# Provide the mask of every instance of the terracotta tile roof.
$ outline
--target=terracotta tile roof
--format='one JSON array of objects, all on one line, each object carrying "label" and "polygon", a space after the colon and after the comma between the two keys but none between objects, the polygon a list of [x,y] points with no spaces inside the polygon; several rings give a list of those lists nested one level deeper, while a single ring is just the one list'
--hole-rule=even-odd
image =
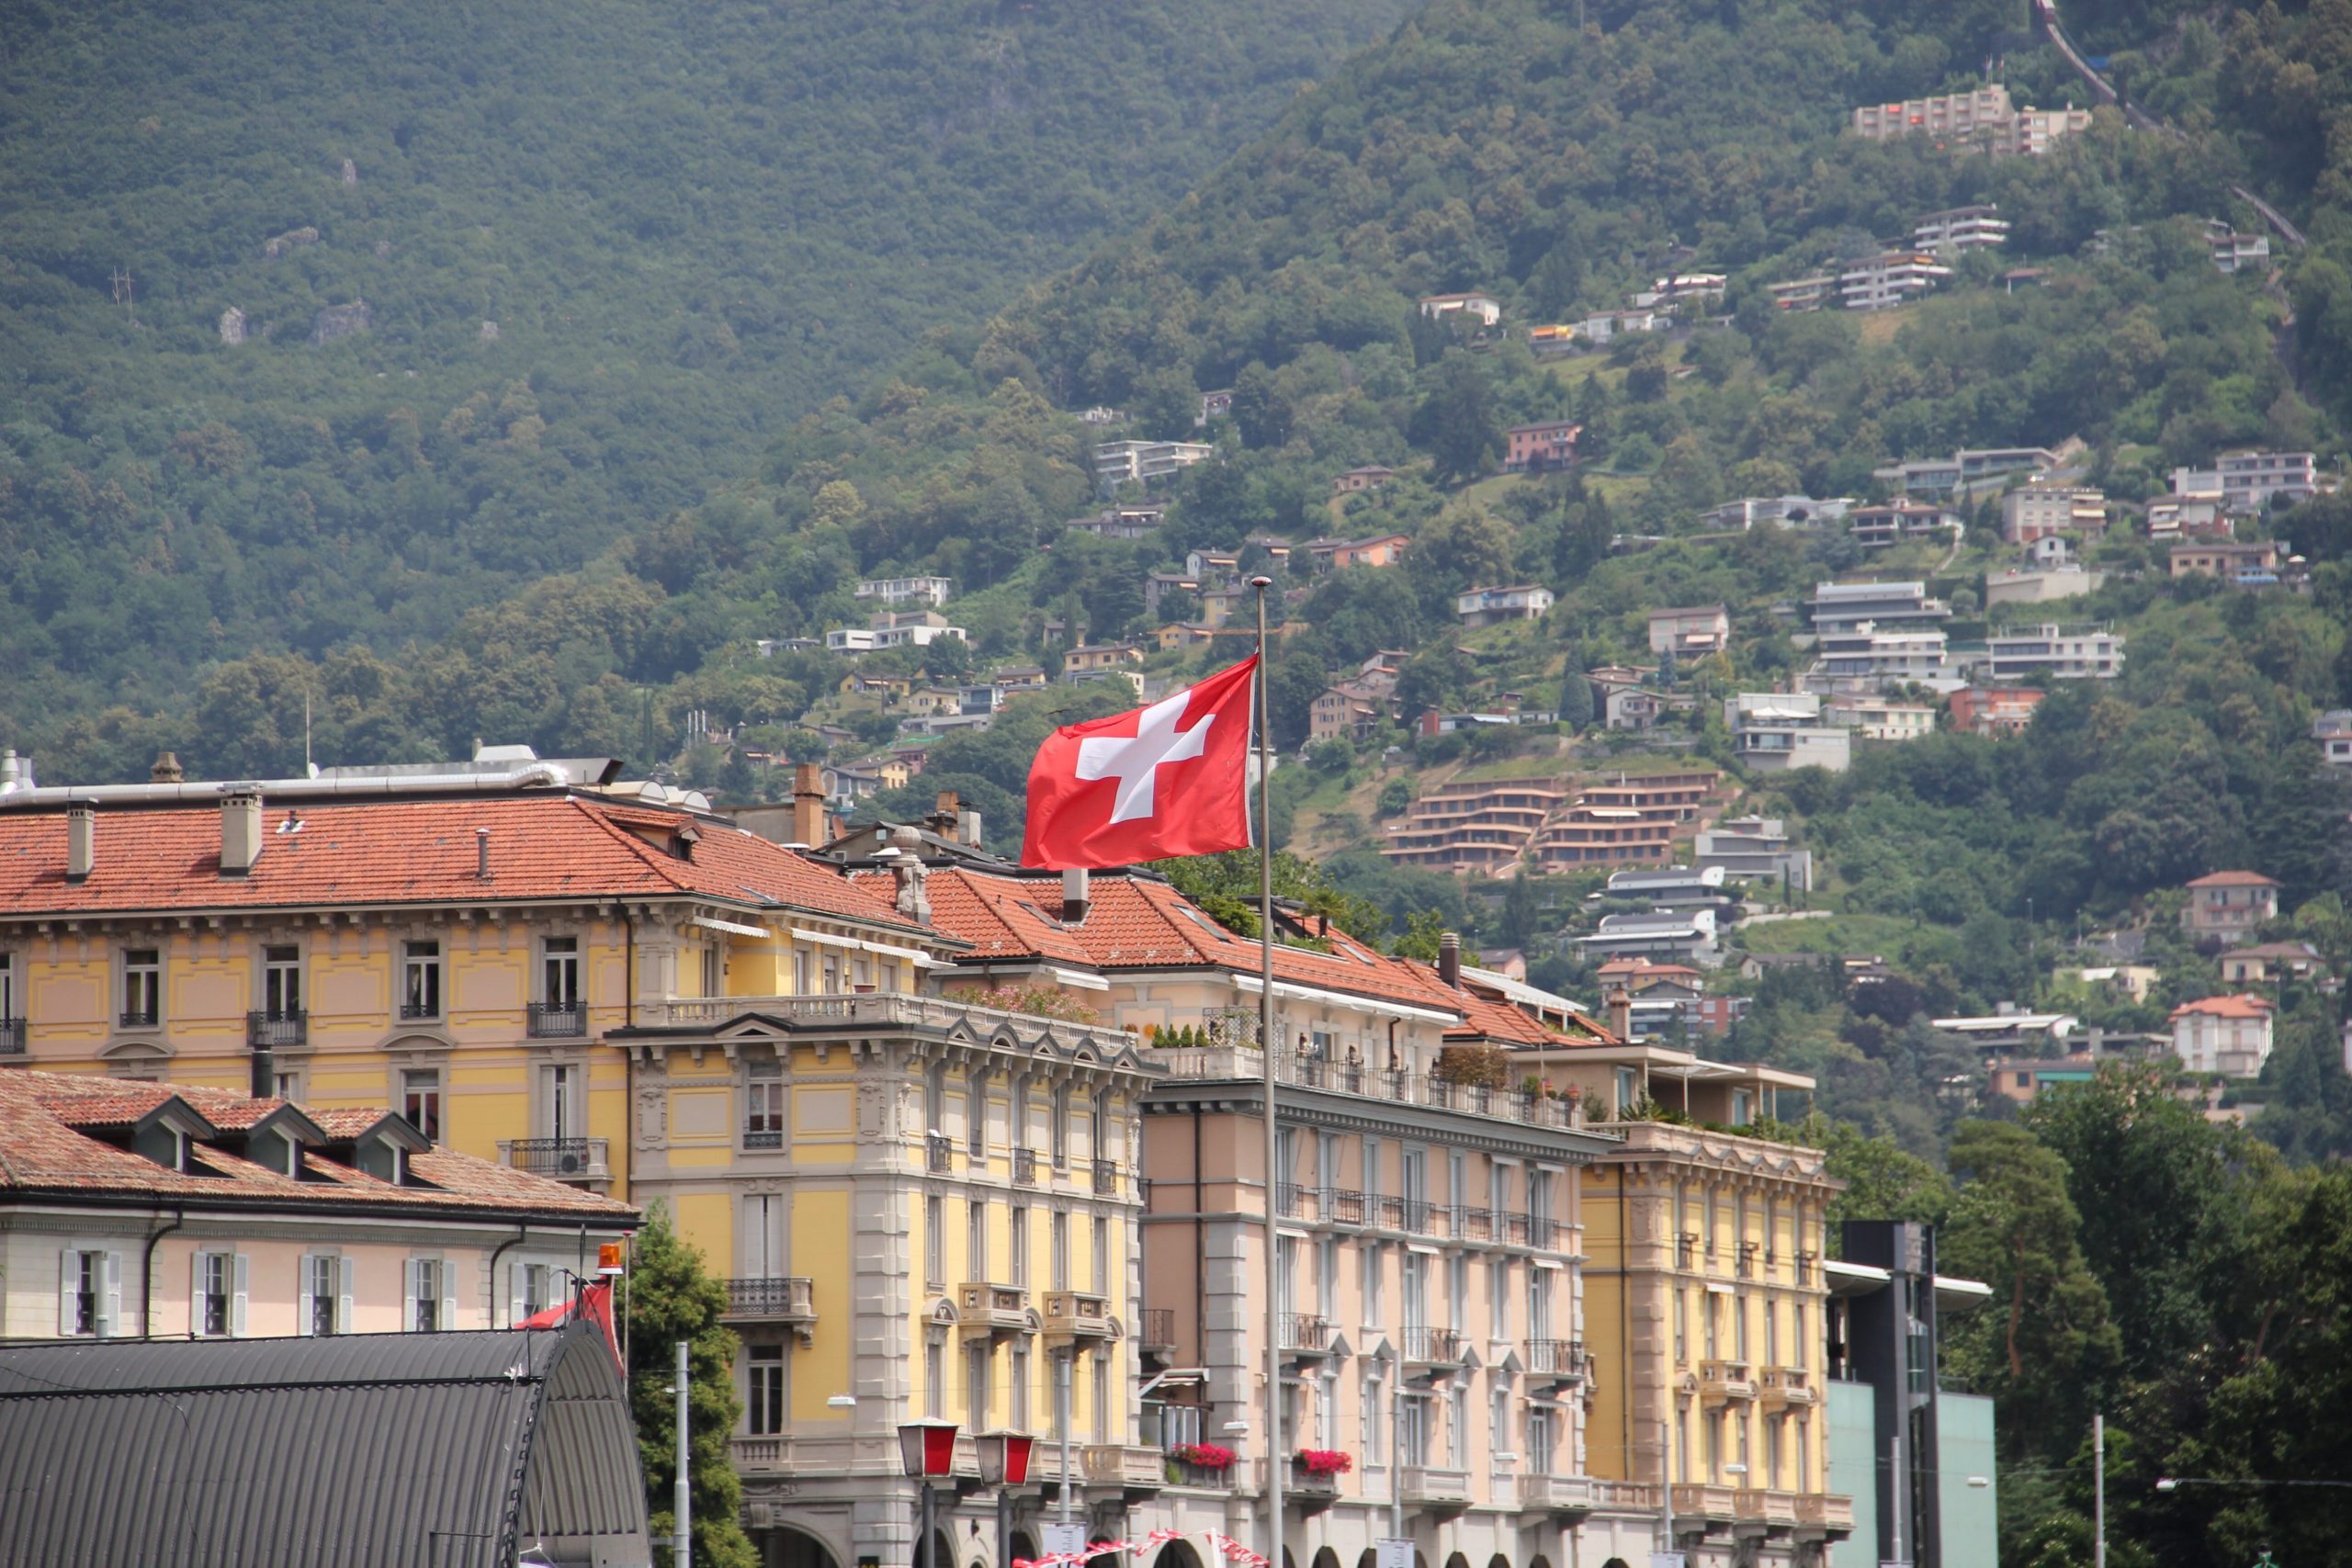
[{"label": "terracotta tile roof", "polygon": [[[1167,883],[1153,878],[1098,874],[1091,881],[1087,916],[1078,927],[1066,927],[1046,914],[1059,906],[1058,886],[1049,881],[996,874],[970,867],[943,867],[933,869],[927,882],[935,924],[974,944],[967,964],[992,958],[1037,958],[1086,965],[1107,972],[1140,968],[1216,968],[1253,976],[1260,969],[1259,943],[1224,930]],[[1334,928],[1328,935],[1332,953],[1277,945],[1273,962],[1277,981],[1354,994],[1441,1010],[1459,1010],[1458,998],[1408,965],[1377,953]]]},{"label": "terracotta tile roof", "polygon": [[2213,873],[2192,880],[2186,885],[2189,888],[2227,886],[2279,886],[2279,882],[2254,872],[2234,870]]},{"label": "terracotta tile roof", "polygon": [[[21,917],[159,910],[333,907],[626,897],[696,896],[739,907],[788,906],[861,921],[917,930],[873,890],[853,887],[831,869],[725,822],[568,794],[546,793],[264,807],[264,852],[249,875],[220,874],[220,809],[205,805],[100,809],[96,821],[95,870],[79,885],[66,881],[66,820],[62,809],[0,813],[0,910]],[[478,878],[478,832],[488,829],[492,880]],[[684,859],[665,846],[689,825],[696,837]],[[299,835],[277,831],[295,816],[303,825]]]},{"label": "terracotta tile roof", "polygon": [[1487,994],[1471,984],[1449,989],[1433,966],[1408,959],[1400,962],[1411,969],[1435,992],[1445,997],[1464,1015],[1462,1022],[1444,1031],[1448,1042],[1464,1043],[1482,1041],[1508,1046],[1544,1047],[1618,1043],[1603,1026],[1577,1012],[1569,1014],[1577,1028],[1566,1031],[1534,1016],[1503,997]]},{"label": "terracotta tile roof", "polygon": [[[198,1171],[178,1172],[84,1130],[129,1124],[175,1095],[220,1125],[250,1126],[286,1101],[250,1100],[229,1091],[188,1086],[134,1083],[90,1076],[13,1070],[0,1074],[0,1202],[16,1194],[114,1195],[128,1193],[193,1206],[207,1203],[298,1212],[311,1204],[363,1202],[395,1214],[479,1214],[486,1211],[516,1217],[554,1215],[611,1226],[632,1226],[639,1213],[630,1206],[480,1158],[439,1148],[412,1155],[409,1168],[427,1186],[396,1187],[311,1151],[305,1156],[306,1178],[299,1181],[211,1144],[198,1145],[193,1154]],[[348,1137],[389,1114],[374,1110],[316,1112],[313,1120]]]},{"label": "terracotta tile roof", "polygon": [[2259,1018],[2267,1015],[2272,1010],[2271,1004],[2263,998],[2248,994],[2210,997],[2182,1004],[2174,1009],[2169,1016],[2175,1020],[2187,1015],[2199,1015],[2237,1019]]}]

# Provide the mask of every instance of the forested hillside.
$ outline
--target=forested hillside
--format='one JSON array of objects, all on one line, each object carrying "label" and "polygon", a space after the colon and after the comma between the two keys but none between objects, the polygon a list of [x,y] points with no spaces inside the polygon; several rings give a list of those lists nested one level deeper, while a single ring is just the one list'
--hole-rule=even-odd
[{"label": "forested hillside", "polygon": [[168,707],[216,660],[277,646],[317,655],[354,638],[382,649],[444,636],[464,612],[566,568],[747,470],[766,441],[804,410],[858,386],[926,332],[976,322],[1032,279],[1139,221],[1278,115],[1298,88],[1404,14],[1404,0],[1003,5],[975,3],[503,6],[462,12],[377,6],[32,4],[0,26],[0,586],[6,727],[21,738],[114,703]]}]

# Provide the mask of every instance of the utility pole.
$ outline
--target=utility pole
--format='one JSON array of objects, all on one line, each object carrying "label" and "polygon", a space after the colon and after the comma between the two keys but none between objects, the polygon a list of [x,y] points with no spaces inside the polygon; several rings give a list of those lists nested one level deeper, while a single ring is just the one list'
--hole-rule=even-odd
[{"label": "utility pole", "polygon": [[673,1568],[691,1568],[691,1485],[689,1443],[689,1342],[681,1339],[675,1345],[675,1463]]},{"label": "utility pole", "polygon": [[113,271],[111,278],[114,303],[125,306],[130,324],[137,326],[133,279],[128,269],[119,265]]},{"label": "utility pole", "polygon": [[2104,1414],[2095,1412],[2093,1431],[2095,1461],[2094,1475],[2094,1508],[2095,1512],[2094,1568],[2106,1568],[2107,1550],[2104,1502]]}]

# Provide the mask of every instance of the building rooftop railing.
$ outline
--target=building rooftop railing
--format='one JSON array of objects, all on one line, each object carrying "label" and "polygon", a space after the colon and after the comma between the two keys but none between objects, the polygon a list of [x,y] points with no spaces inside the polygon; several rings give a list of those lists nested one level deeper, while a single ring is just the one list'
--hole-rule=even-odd
[{"label": "building rooftop railing", "polygon": [[[1277,1083],[1427,1109],[1448,1110],[1515,1122],[1525,1125],[1581,1132],[1590,1130],[1578,1101],[1521,1091],[1458,1082],[1429,1074],[1279,1051],[1274,1060]],[[1209,1045],[1146,1050],[1145,1056],[1172,1079],[1183,1081],[1262,1081],[1265,1065],[1259,1050],[1240,1045]]]}]

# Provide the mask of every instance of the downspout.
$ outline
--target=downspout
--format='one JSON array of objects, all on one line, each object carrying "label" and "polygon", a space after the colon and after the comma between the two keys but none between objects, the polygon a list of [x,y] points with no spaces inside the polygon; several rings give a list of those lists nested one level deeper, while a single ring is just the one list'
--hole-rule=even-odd
[{"label": "downspout", "polygon": [[[621,1161],[621,1197],[626,1200],[633,1185],[633,1161],[629,1155],[637,1115],[634,1080],[635,1051],[632,1046],[624,1050],[624,1118]],[[615,907],[625,931],[625,1028],[634,1028],[636,983],[634,923],[624,900]]]},{"label": "downspout", "polygon": [[[492,1327],[496,1329],[497,1303],[499,1297],[496,1269],[497,1263],[505,1252],[524,1242],[527,1235],[527,1227],[518,1227],[517,1234],[514,1238],[503,1242],[494,1250],[489,1261],[490,1322]],[[510,1322],[507,1327],[511,1329],[517,1325]]]},{"label": "downspout", "polygon": [[184,1210],[175,1209],[172,1224],[150,1234],[147,1240],[142,1265],[142,1338],[152,1338],[154,1331],[153,1324],[153,1269],[157,1247],[164,1236],[182,1228],[184,1222]]},{"label": "downspout", "polygon": [[1196,1305],[1195,1312],[1195,1354],[1198,1365],[1206,1366],[1205,1337],[1206,1314],[1204,1208],[1203,1172],[1202,1112],[1196,1104],[1192,1113],[1193,1134],[1193,1219],[1195,1235],[1194,1263]]},{"label": "downspout", "polygon": [[[1631,1235],[1630,1216],[1626,1205],[1625,1168],[1621,1162],[1617,1168],[1619,1193],[1618,1219],[1620,1273],[1619,1292],[1621,1324],[1620,1361],[1626,1371],[1626,1385],[1621,1398],[1621,1421],[1628,1482],[1633,1480],[1632,1406],[1634,1389],[1631,1373],[1630,1293],[1632,1276],[1628,1249]],[[1661,1488],[1669,1483],[1667,1455],[1661,1447]],[[1673,1379],[1671,1341],[1669,1337],[1668,1357],[1669,1386]],[[1666,1549],[1672,1550],[1670,1537]]]}]

